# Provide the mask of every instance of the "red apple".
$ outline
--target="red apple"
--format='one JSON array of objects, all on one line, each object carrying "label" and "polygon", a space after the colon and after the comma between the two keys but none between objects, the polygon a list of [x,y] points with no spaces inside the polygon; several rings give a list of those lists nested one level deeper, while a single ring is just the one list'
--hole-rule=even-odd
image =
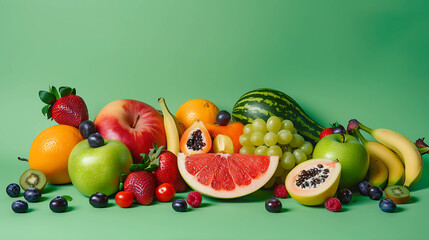
[{"label": "red apple", "polygon": [[149,154],[149,149],[153,148],[153,143],[156,142],[159,146],[166,145],[166,141],[165,132],[162,115],[153,107],[145,103],[135,100],[119,100],[111,102],[107,105],[99,112],[94,121],[94,123],[98,131],[105,139],[118,140],[125,144],[129,149],[132,155],[134,163],[140,163],[142,160],[141,153]]}]

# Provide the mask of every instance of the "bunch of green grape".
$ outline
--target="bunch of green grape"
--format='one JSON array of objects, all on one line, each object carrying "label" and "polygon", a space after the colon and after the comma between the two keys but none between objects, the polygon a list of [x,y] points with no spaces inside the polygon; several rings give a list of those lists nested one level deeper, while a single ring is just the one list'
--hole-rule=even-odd
[{"label": "bunch of green grape", "polygon": [[265,186],[268,188],[274,185],[276,182],[284,184],[287,173],[296,165],[310,159],[313,149],[313,145],[309,142],[304,140],[302,136],[298,134],[292,121],[288,120],[282,120],[276,116],[272,116],[266,122],[262,119],[256,119],[251,123],[244,126],[242,134],[239,139],[241,145],[240,154],[255,154],[267,156],[279,156],[279,162],[278,167],[274,175]]}]

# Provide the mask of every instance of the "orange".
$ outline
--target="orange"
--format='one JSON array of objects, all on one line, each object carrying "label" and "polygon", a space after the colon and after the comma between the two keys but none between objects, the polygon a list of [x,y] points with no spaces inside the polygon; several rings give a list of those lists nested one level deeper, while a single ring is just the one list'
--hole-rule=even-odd
[{"label": "orange", "polygon": [[234,148],[234,153],[238,153],[241,147],[242,147],[240,143],[239,138],[243,133],[244,124],[243,126],[243,124],[239,122],[231,121],[228,125],[224,126],[221,126],[215,123],[209,124],[205,124],[205,125],[211,136],[213,138],[220,134],[228,136],[232,140]]},{"label": "orange", "polygon": [[216,116],[219,111],[218,107],[213,103],[207,100],[203,99],[193,99],[184,103],[178,110],[175,115],[179,122],[183,122],[185,129],[190,127],[194,121],[199,120],[203,121],[204,124],[208,124],[216,122]]},{"label": "orange", "polygon": [[30,168],[42,171],[45,175],[49,183],[54,184],[65,184],[71,182],[68,173],[68,159],[72,150],[76,144],[83,140],[83,138],[77,128],[67,125],[55,125],[44,130],[35,138],[31,146],[28,162]]}]

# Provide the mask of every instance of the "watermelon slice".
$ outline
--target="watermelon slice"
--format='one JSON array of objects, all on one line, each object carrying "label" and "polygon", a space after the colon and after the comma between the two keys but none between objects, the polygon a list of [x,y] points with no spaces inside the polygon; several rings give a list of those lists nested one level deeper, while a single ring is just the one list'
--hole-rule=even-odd
[{"label": "watermelon slice", "polygon": [[212,153],[187,155],[179,152],[178,159],[178,165],[180,173],[189,186],[200,193],[211,197],[227,199],[244,196],[254,192],[266,184],[273,175],[280,159],[276,156],[247,155],[241,154],[232,154]]}]

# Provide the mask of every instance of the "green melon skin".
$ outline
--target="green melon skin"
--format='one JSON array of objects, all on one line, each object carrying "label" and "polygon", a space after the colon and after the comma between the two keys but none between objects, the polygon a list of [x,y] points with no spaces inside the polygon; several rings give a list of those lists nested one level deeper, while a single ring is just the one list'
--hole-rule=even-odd
[{"label": "green melon skin", "polygon": [[308,116],[302,109],[296,101],[286,94],[277,90],[266,88],[258,89],[248,92],[240,97],[233,107],[232,114],[233,119],[244,124],[252,123],[255,119],[260,118],[266,121],[272,116],[277,116],[283,120],[288,119],[292,121],[299,134],[314,145],[318,142],[321,132],[324,128]]}]

